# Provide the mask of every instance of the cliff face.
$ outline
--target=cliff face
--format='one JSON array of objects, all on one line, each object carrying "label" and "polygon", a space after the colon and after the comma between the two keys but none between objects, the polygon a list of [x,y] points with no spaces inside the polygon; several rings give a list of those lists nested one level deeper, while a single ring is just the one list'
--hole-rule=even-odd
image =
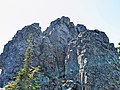
[{"label": "cliff face", "polygon": [[13,80],[13,76],[16,76],[18,71],[23,67],[25,55],[25,51],[27,47],[27,39],[31,33],[33,37],[34,53],[33,61],[32,65],[35,66],[40,65],[41,67],[41,73],[38,79],[41,81],[40,83],[42,87],[42,90],[68,90],[66,89],[73,90],[120,90],[120,69],[118,68],[119,62],[118,57],[117,50],[112,43],[109,43],[109,40],[105,33],[98,30],[89,30],[83,25],[79,24],[75,26],[70,20],[68,17],[64,17],[60,18],[59,18],[51,23],[49,27],[43,32],[41,32],[41,28],[40,28],[38,23],[35,23],[31,25],[27,26],[26,26],[21,30],[18,31],[11,41],[10,41],[5,45],[3,53],[0,56],[0,66],[3,70],[1,75],[0,76],[0,83],[1,87],[6,85],[9,82]]}]

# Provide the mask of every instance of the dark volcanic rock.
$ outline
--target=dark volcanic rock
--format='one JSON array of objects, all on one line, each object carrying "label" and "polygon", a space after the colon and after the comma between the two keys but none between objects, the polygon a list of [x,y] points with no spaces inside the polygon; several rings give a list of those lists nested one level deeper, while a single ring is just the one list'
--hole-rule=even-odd
[{"label": "dark volcanic rock", "polygon": [[66,79],[70,80],[74,80],[74,82],[80,82],[80,86],[79,89],[82,90],[119,90],[120,88],[119,83],[120,85],[120,72],[117,66],[118,66],[119,62],[116,48],[114,48],[114,46],[111,47],[112,44],[110,43],[107,37],[104,32],[102,32],[95,30],[87,30],[89,31],[81,32],[78,36],[78,37],[72,40],[68,45],[67,57],[65,61],[66,61],[65,65]]},{"label": "dark volcanic rock", "polygon": [[[16,76],[18,71],[20,70],[20,67],[21,69],[24,63],[24,56],[27,45],[27,40],[30,34],[32,33],[33,37],[34,35],[33,39],[34,47],[36,47],[35,50],[38,46],[38,42],[37,44],[38,41],[41,42],[43,36],[42,35],[39,25],[36,23],[33,24],[29,26],[25,26],[22,30],[17,31],[16,35],[13,38],[13,40],[8,42],[9,43],[5,45],[3,53],[0,55],[0,59],[3,64],[3,71],[1,76],[2,78],[2,84],[5,85],[8,83],[6,82],[13,80],[13,76]],[[36,50],[36,51],[37,52],[39,49]]]},{"label": "dark volcanic rock", "polygon": [[119,62],[118,57],[117,51],[113,44],[108,42],[110,41],[109,40],[105,33],[98,30],[88,30],[85,26],[81,24],[77,24],[77,26],[75,26],[72,21],[71,23],[69,18],[64,16],[61,18],[59,18],[51,23],[49,27],[43,32],[41,32],[41,28],[40,28],[38,23],[35,23],[31,25],[27,26],[26,25],[23,29],[18,31],[11,41],[10,41],[5,45],[3,53],[0,56],[0,67],[3,70],[1,75],[0,76],[0,83],[1,87],[6,85],[9,82],[14,80],[12,76],[16,76],[18,71],[23,67],[25,55],[25,51],[27,47],[27,40],[30,34],[33,38],[33,46],[34,54],[33,61],[32,65],[35,66],[40,65],[41,67],[41,73],[38,79],[38,80],[42,81],[40,83],[42,87],[41,89],[44,90],[120,90],[120,70],[118,67]]}]

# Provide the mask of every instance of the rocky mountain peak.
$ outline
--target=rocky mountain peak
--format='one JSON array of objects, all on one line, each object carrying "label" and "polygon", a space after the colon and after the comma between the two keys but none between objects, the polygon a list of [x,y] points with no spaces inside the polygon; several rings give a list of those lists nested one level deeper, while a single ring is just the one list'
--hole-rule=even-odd
[{"label": "rocky mountain peak", "polygon": [[24,66],[25,51],[27,47],[27,40],[30,34],[33,38],[33,48],[34,54],[32,66],[36,66],[40,65],[41,67],[41,72],[38,78],[39,82],[41,86],[41,90],[120,90],[120,69],[118,68],[119,64],[118,53],[117,55],[117,50],[114,46],[114,44],[109,42],[109,39],[105,33],[101,31],[97,30],[89,30],[82,24],[78,24],[75,26],[73,22],[71,22],[69,18],[64,16],[60,18],[59,18],[54,21],[52,21],[49,27],[43,32],[41,32],[41,28],[38,23],[34,23],[30,25],[26,26],[20,30],[18,30],[16,34],[11,41],[10,41],[5,45],[3,53],[0,56],[0,68],[2,68],[2,72],[0,76],[0,87],[7,85],[7,83],[14,80],[14,78],[13,77],[17,75],[17,72]]},{"label": "rocky mountain peak", "polygon": [[71,20],[67,17],[63,16],[60,18],[56,19],[56,20],[51,22],[51,26],[55,26],[57,23],[57,25],[60,24],[64,24],[69,25],[70,21]]},{"label": "rocky mountain peak", "polygon": [[21,39],[22,40],[28,38],[29,35],[32,34],[34,35],[35,34],[41,35],[42,34],[41,29],[41,27],[39,27],[39,23],[33,23],[33,24],[26,26],[23,28],[21,29],[23,30],[18,30],[14,37],[13,36],[13,41],[15,39],[16,40],[20,40]]},{"label": "rocky mountain peak", "polygon": [[79,33],[83,31],[86,31],[87,30],[86,26],[85,26],[81,24],[77,24],[76,28],[78,32]]}]

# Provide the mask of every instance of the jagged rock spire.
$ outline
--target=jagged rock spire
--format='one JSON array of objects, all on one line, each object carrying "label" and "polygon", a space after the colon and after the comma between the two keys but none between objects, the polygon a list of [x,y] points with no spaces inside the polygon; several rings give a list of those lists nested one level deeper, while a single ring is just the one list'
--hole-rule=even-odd
[{"label": "jagged rock spire", "polygon": [[63,16],[64,17],[59,18],[52,22],[51,23],[49,27],[43,32],[41,32],[41,28],[38,23],[35,23],[31,25],[26,26],[21,30],[18,31],[11,41],[10,41],[5,45],[3,53],[0,56],[0,62],[3,64],[1,65],[3,70],[1,75],[0,76],[0,87],[4,86],[10,81],[14,80],[13,77],[16,76],[18,71],[23,67],[25,55],[25,50],[27,46],[27,40],[29,35],[32,34],[33,38],[33,46],[34,56],[32,65],[35,66],[40,65],[41,67],[41,73],[39,78],[42,82],[39,83],[42,85],[42,90],[53,90],[51,89],[60,90],[66,90],[71,88],[74,90],[119,90],[120,88],[120,72],[118,66],[119,63],[117,51],[113,44],[109,42],[109,40],[105,33],[98,30],[88,30],[84,25],[80,24],[74,25],[74,23],[70,21],[71,20],[67,17]]}]

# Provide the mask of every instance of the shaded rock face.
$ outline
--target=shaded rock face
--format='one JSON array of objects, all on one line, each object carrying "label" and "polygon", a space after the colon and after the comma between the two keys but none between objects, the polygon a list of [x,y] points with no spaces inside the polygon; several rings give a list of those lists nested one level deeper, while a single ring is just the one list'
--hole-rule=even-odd
[{"label": "shaded rock face", "polygon": [[93,30],[95,31],[87,31],[79,33],[78,37],[72,40],[68,45],[67,57],[65,61],[65,71],[66,79],[71,80],[73,80],[80,83],[80,90],[119,90],[120,88],[120,72],[117,66],[118,66],[119,62],[117,54],[117,51],[112,43],[109,43],[109,41],[107,37],[104,32],[101,32],[97,30]]},{"label": "shaded rock face", "polygon": [[70,18],[62,16],[64,17],[59,18],[51,23],[49,27],[43,32],[41,32],[41,28],[40,28],[38,23],[35,23],[31,25],[27,26],[26,26],[21,30],[18,31],[11,41],[10,41],[5,45],[3,53],[0,56],[0,66],[2,69],[2,73],[0,76],[0,85],[1,87],[7,85],[7,83],[14,80],[12,76],[16,76],[18,71],[23,67],[25,55],[25,51],[28,45],[27,42],[29,35],[32,35],[33,39],[33,46],[34,52],[33,61],[32,65],[35,66],[40,65],[41,67],[40,74],[37,80],[39,80],[42,87],[41,90],[120,90],[120,70],[118,67],[119,63],[117,51],[113,44],[108,42],[110,41],[109,40],[105,33],[98,30],[87,30],[87,29],[84,25],[78,24],[75,26],[73,22],[70,22]]}]

